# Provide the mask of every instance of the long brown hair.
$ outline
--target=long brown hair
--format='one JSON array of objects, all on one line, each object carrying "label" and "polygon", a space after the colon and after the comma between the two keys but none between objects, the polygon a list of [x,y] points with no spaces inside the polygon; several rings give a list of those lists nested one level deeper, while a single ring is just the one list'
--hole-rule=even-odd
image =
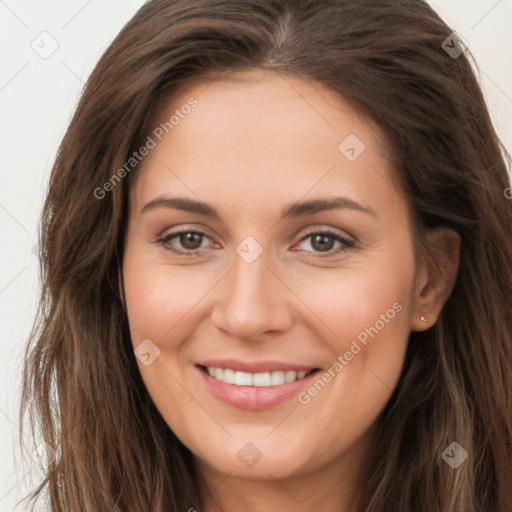
[{"label": "long brown hair", "polygon": [[[397,387],[382,414],[379,449],[362,481],[360,511],[488,512],[512,510],[512,203],[505,192],[509,185],[505,161],[511,160],[494,129],[467,50],[456,57],[443,44],[452,31],[423,0],[150,0],[136,14],[107,49],[90,77],[56,158],[40,220],[41,295],[39,309],[27,347],[20,419],[29,413],[33,432],[59,451],[30,500],[46,492],[51,511],[184,511],[201,507],[199,478],[190,452],[169,429],[145,389],[134,356],[118,284],[118,269],[122,260],[130,173],[112,187],[103,187],[141,145],[157,112],[179,87],[217,73],[262,69],[313,80],[330,88],[382,127],[404,193],[415,212],[415,227],[419,238],[435,226],[448,225],[462,235],[461,258],[457,281],[436,325],[424,333],[411,332],[404,368]],[[454,470],[441,455],[455,441],[468,452],[468,459]],[[93,191],[99,187],[107,190],[100,199]]]}]

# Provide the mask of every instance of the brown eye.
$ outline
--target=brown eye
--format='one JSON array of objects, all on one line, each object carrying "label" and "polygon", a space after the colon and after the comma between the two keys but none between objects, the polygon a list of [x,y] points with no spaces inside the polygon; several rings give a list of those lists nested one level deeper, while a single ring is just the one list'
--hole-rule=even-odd
[{"label": "brown eye", "polygon": [[315,234],[311,240],[311,245],[314,249],[322,252],[331,250],[333,247],[335,242],[334,238],[328,235],[320,234]]},{"label": "brown eye", "polygon": [[183,230],[178,232],[170,233],[156,240],[156,242],[162,245],[166,249],[173,252],[184,255],[191,256],[199,254],[203,248],[202,244],[205,239],[210,239],[204,233],[190,230]]},{"label": "brown eye", "polygon": [[321,257],[324,256],[333,256],[343,252],[355,246],[355,242],[346,238],[335,232],[327,230],[325,231],[320,231],[312,232],[303,237],[300,242],[302,244],[309,240],[309,247],[312,249],[306,248],[301,249],[308,254],[316,254]]},{"label": "brown eye", "polygon": [[183,248],[189,250],[194,250],[200,248],[202,241],[202,234],[195,232],[187,232],[179,235],[179,241]]}]

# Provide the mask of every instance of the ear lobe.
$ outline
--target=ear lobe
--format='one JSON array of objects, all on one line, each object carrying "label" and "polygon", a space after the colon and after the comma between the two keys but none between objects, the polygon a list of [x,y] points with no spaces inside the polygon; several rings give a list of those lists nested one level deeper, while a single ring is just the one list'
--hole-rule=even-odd
[{"label": "ear lobe", "polygon": [[422,280],[417,290],[411,323],[411,331],[423,331],[435,324],[444,305],[452,293],[458,272],[460,257],[460,235],[452,229],[447,227],[433,229],[427,233],[426,240],[428,252],[422,260],[424,278]]}]

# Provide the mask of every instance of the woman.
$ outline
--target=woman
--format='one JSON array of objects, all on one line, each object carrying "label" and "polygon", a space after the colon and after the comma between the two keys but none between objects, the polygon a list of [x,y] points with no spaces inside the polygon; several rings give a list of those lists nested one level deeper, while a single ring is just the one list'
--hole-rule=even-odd
[{"label": "woman", "polygon": [[40,315],[27,350],[21,415],[28,411],[58,455],[37,492],[47,489],[51,510],[252,511],[512,511],[512,304],[511,204],[507,197],[506,151],[496,135],[462,42],[424,1],[280,0],[153,0],[145,4],[106,51],[90,77],[53,169],[41,223],[43,286]]}]

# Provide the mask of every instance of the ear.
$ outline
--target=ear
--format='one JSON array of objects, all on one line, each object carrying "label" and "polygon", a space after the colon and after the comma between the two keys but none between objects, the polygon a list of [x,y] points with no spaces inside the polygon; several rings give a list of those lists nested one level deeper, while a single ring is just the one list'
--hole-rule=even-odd
[{"label": "ear", "polygon": [[458,271],[460,252],[460,235],[452,229],[447,227],[431,229],[427,234],[426,239],[427,254],[421,256],[417,276],[414,301],[412,310],[411,331],[423,331],[433,326],[436,322],[445,304],[452,292]]}]

